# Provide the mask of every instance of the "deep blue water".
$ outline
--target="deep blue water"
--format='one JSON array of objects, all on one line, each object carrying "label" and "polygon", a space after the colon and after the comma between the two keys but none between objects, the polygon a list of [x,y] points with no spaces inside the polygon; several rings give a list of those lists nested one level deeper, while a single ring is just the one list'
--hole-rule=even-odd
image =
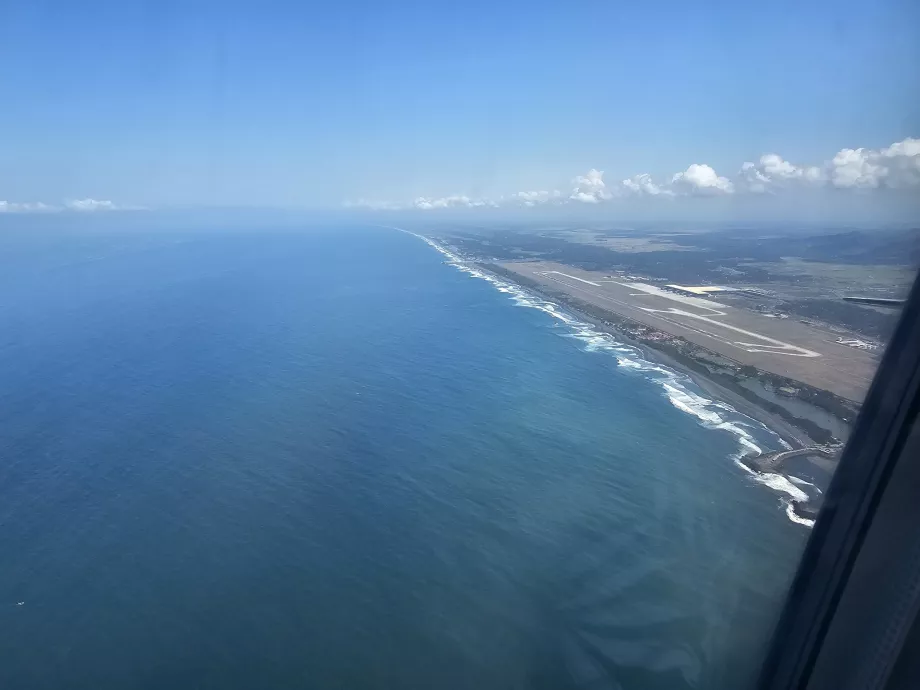
[{"label": "deep blue water", "polygon": [[[659,379],[560,319],[444,262],[444,256],[415,237],[384,229],[175,233],[3,231],[0,256],[0,688],[520,688],[524,687],[739,688],[750,681],[808,530],[787,520],[779,495],[737,467],[738,437],[674,405]],[[769,435],[750,427],[758,443],[770,443]]]}]

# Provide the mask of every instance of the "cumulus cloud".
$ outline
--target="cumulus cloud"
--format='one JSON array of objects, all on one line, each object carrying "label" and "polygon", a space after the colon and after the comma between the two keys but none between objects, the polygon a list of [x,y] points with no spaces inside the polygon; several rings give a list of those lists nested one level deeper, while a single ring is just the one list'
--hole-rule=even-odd
[{"label": "cumulus cloud", "polygon": [[770,153],[761,157],[760,163],[768,177],[779,179],[796,179],[803,176],[803,170],[782,158],[779,155]]},{"label": "cumulus cloud", "polygon": [[860,148],[858,149],[844,149],[837,153],[831,162],[831,179],[834,186],[842,188],[877,188],[888,172],[885,166],[878,164],[878,153]]},{"label": "cumulus cloud", "polygon": [[829,185],[842,189],[860,189],[920,187],[920,139],[908,138],[881,149],[842,149],[831,159],[819,165],[801,165],[793,163],[774,153],[766,153],[754,162],[744,162],[733,179],[718,175],[710,165],[694,163],[683,171],[656,182],[648,173],[638,174],[607,186],[603,170],[593,169],[572,179],[571,192],[540,190],[519,192],[493,200],[456,195],[441,197],[420,197],[407,204],[359,202],[355,205],[376,209],[411,208],[423,210],[509,205],[531,206],[574,203],[598,204],[620,198],[636,196],[663,198],[682,196],[716,196],[737,193],[777,193],[794,188],[809,189]]},{"label": "cumulus cloud", "polygon": [[57,208],[41,202],[11,202],[0,199],[0,213],[31,213],[52,212],[58,210]]},{"label": "cumulus cloud", "polygon": [[575,177],[571,182],[575,185],[569,198],[574,201],[585,203],[598,203],[612,198],[611,192],[607,189],[603,178],[604,172],[595,169],[591,169],[584,175]]},{"label": "cumulus cloud", "polygon": [[634,194],[653,196],[658,196],[660,195],[671,196],[675,195],[673,191],[654,182],[649,174],[644,173],[622,180],[621,185],[626,192]]},{"label": "cumulus cloud", "polygon": [[744,162],[739,172],[739,177],[749,191],[757,193],[762,193],[766,192],[773,182],[769,176],[759,167],[754,162]]},{"label": "cumulus cloud", "polygon": [[718,175],[713,168],[705,164],[692,164],[685,171],[675,174],[672,178],[671,183],[675,191],[697,195],[709,195],[730,194],[734,192],[734,185],[729,179]]},{"label": "cumulus cloud", "polygon": [[113,202],[108,200],[98,200],[87,198],[86,199],[70,200],[66,201],[61,204],[50,204],[43,202],[14,202],[0,200],[0,213],[49,213],[73,211],[78,212],[107,211],[135,211],[148,210],[140,206],[133,206],[117,205]]},{"label": "cumulus cloud", "polygon": [[577,201],[588,203],[597,203],[603,200],[611,199],[612,194],[607,189],[603,178],[604,172],[596,169],[591,169],[586,174],[576,177],[571,181],[574,186],[570,199]]},{"label": "cumulus cloud", "polygon": [[511,195],[511,199],[529,207],[552,202],[557,202],[562,199],[562,194],[559,190],[544,191],[530,191],[518,192]]},{"label": "cumulus cloud", "polygon": [[71,210],[78,211],[102,211],[117,210],[118,207],[110,200],[97,200],[90,198],[84,198],[86,199],[72,200],[65,202],[65,207]]},{"label": "cumulus cloud", "polygon": [[486,206],[496,206],[495,202],[484,199],[472,199],[464,195],[454,195],[446,197],[436,198],[419,197],[414,200],[412,205],[416,208],[422,210],[427,210],[453,208],[474,208]]},{"label": "cumulus cloud", "polygon": [[880,152],[882,159],[886,162],[889,172],[887,179],[888,184],[893,187],[920,186],[920,139],[910,138],[894,144]]},{"label": "cumulus cloud", "polygon": [[822,184],[827,176],[822,168],[814,166],[800,167],[793,164],[773,152],[762,156],[757,164],[750,162],[745,162],[738,173],[742,185],[752,192],[761,193],[798,183],[815,184]]},{"label": "cumulus cloud", "polygon": [[861,148],[855,149],[843,149],[837,153],[830,163],[830,176],[833,186],[840,188],[873,189],[882,186],[897,188],[920,185],[920,139],[909,138],[883,149],[878,150]]},{"label": "cumulus cloud", "polygon": [[895,143],[881,151],[881,155],[886,158],[891,158],[904,157],[913,160],[915,163],[920,155],[920,139],[914,138],[908,138],[900,142]]}]

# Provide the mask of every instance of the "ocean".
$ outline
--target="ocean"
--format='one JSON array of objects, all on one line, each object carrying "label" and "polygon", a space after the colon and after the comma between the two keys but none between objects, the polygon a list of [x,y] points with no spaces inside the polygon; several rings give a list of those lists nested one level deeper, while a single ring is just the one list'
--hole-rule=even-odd
[{"label": "ocean", "polygon": [[787,506],[807,489],[776,475],[753,475],[737,461],[744,452],[781,447],[781,439],[760,424],[705,396],[685,377],[596,331],[555,304],[483,273],[430,240],[391,229],[338,227],[276,230],[255,225],[247,231],[3,230],[0,249],[0,688],[12,689],[509,688],[735,689],[750,686],[809,529],[792,521]]}]

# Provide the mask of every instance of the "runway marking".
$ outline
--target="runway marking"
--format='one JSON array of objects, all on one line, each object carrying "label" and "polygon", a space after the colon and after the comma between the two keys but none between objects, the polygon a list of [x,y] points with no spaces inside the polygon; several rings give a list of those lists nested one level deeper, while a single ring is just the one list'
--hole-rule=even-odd
[{"label": "runway marking", "polygon": [[588,284],[596,287],[600,287],[600,284],[598,283],[586,280],[567,274],[557,271],[549,271],[542,274],[545,275],[552,273],[564,276],[586,284]]},{"label": "runway marking", "polygon": [[[736,346],[741,346],[749,352],[761,352],[806,357],[820,357],[820,353],[788,343],[720,321],[698,314],[672,307],[665,310],[655,309],[648,307],[636,307],[646,312],[663,313],[669,313],[696,319],[763,341],[762,343],[751,343],[740,341],[725,341]],[[727,316],[726,307],[714,301],[692,297],[687,297],[670,293],[654,286],[646,286],[639,283],[621,283],[622,286],[636,289],[674,301],[686,303],[709,311],[714,316]]]},{"label": "runway marking", "polygon": [[[727,316],[723,305],[708,300],[674,295],[653,286],[646,286],[640,283],[617,283],[624,287],[641,290],[644,294],[661,297],[701,308],[709,312],[709,316],[671,307],[667,309],[656,309],[629,304],[604,294],[593,292],[567,282],[554,276],[562,276],[579,282],[601,288],[599,284],[557,271],[535,272],[548,279],[597,298],[603,299],[626,308],[649,313],[666,322],[681,328],[694,331],[751,353],[769,353],[790,356],[813,358],[822,356],[820,353],[710,318],[710,316]],[[666,317],[665,314],[690,318],[741,334],[761,342],[732,341],[718,335]]]},{"label": "runway marking", "polygon": [[666,310],[659,310],[643,307],[638,307],[644,311],[659,313],[669,313],[692,318],[719,326],[719,327],[734,331],[770,344],[750,343],[736,340],[733,344],[741,346],[749,352],[767,352],[794,356],[811,357],[820,357],[820,353],[774,339],[767,336],[750,331],[701,315],[674,308],[670,308]]},{"label": "runway marking", "polygon": [[663,290],[655,286],[632,282],[628,283],[620,282],[619,285],[633,289],[669,300],[691,305],[717,313],[725,314],[719,310],[726,308],[722,304],[706,299],[700,297],[680,295]]}]

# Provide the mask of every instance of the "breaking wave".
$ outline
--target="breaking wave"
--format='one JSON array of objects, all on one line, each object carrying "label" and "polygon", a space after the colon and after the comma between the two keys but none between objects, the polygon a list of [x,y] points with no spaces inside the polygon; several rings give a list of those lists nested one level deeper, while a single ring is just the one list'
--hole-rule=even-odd
[{"label": "breaking wave", "polygon": [[[789,445],[766,425],[742,414],[726,403],[710,399],[694,391],[695,387],[690,377],[647,360],[639,348],[619,342],[613,337],[580,320],[552,302],[513,283],[481,270],[433,240],[418,234],[399,229],[422,240],[446,257],[446,263],[471,276],[489,282],[500,292],[509,296],[517,306],[540,310],[566,325],[569,331],[564,336],[582,341],[587,352],[606,352],[615,357],[619,367],[642,374],[650,381],[660,386],[674,407],[696,418],[701,426],[730,433],[738,443],[739,451],[730,457],[736,466],[748,473],[752,480],[767,487],[781,495],[779,506],[792,522],[810,527],[815,523],[794,513],[793,503],[807,502],[811,497],[800,485],[807,485],[819,493],[817,487],[804,480],[785,476],[778,473],[758,472],[744,463],[741,458],[760,455],[763,451],[758,442],[789,449]],[[751,431],[757,431],[760,439],[756,438]]]}]

